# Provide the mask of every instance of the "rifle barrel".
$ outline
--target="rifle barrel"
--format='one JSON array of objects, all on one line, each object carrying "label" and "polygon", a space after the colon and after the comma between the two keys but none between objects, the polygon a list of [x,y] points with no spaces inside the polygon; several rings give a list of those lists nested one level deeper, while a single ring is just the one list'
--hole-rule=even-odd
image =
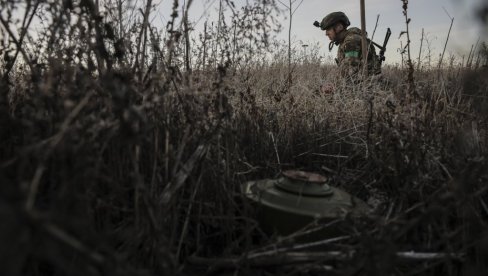
[{"label": "rifle barrel", "polygon": [[386,33],[384,42],[383,47],[384,48],[386,49],[386,46],[388,42],[391,35],[391,31],[390,28],[387,28],[387,32]]}]

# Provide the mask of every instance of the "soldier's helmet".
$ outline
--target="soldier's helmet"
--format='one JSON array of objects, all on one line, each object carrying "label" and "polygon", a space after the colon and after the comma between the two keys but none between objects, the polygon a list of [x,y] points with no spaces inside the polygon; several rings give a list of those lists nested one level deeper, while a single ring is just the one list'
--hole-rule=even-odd
[{"label": "soldier's helmet", "polygon": [[330,28],[334,26],[335,24],[340,22],[344,24],[346,28],[347,27],[351,24],[347,16],[342,12],[333,12],[324,17],[320,24],[320,26],[321,30],[325,30]]}]

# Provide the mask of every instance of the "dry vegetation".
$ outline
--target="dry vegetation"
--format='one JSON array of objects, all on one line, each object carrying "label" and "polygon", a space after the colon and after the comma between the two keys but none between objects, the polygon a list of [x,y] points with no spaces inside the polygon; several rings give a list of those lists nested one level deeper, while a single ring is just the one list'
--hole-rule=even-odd
[{"label": "dry vegetation", "polygon": [[[323,64],[312,46],[306,57],[295,51],[289,80],[287,45],[271,43],[278,9],[273,1],[256,1],[213,24],[206,23],[205,34],[195,34],[176,0],[172,18],[165,28],[154,27],[149,19],[154,9],[150,0],[144,7],[130,7],[127,1],[78,1],[31,0],[25,1],[1,1],[2,54],[0,92],[0,259],[2,275],[207,275],[230,272],[239,275],[332,275],[486,275],[488,255],[487,87],[486,46],[477,63],[427,67],[414,72],[414,84],[406,82],[405,69],[385,66],[383,81],[350,87],[332,78],[334,67]],[[302,265],[296,265],[291,249],[263,255],[257,253],[291,245],[261,232],[248,205],[238,191],[241,182],[277,175],[282,169],[295,168],[323,173],[332,179],[332,184],[371,202],[379,201],[375,214],[360,221],[343,220],[346,237],[330,242],[330,251],[310,253]],[[334,94],[319,94],[318,87],[326,80],[336,81]],[[231,1],[222,1],[222,10],[232,10]],[[409,251],[433,254],[404,254]],[[418,97],[407,97],[413,90]]]}]

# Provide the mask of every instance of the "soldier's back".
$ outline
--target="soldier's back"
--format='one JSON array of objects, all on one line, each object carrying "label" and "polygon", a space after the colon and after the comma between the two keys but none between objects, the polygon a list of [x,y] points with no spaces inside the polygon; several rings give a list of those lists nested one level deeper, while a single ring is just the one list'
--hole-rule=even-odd
[{"label": "soldier's back", "polygon": [[[362,62],[361,63],[362,55],[362,40],[361,29],[353,27],[346,30],[346,32],[343,42],[339,45],[338,54],[338,63],[341,68],[341,72],[348,74],[356,74],[359,72]],[[368,75],[376,75],[381,73],[380,63],[374,46],[369,39],[367,39],[368,47],[369,45],[368,54],[367,65]]]}]

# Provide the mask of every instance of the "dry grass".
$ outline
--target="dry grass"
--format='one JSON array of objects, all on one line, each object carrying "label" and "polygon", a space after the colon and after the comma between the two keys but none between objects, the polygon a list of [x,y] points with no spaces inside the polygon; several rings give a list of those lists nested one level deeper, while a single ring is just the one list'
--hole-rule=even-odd
[{"label": "dry grass", "polygon": [[[7,75],[8,63],[2,63],[0,110],[0,212],[4,227],[0,228],[0,256],[4,261],[3,275],[159,275],[219,273],[188,261],[193,256],[221,259],[259,251],[280,241],[261,232],[252,210],[240,196],[239,187],[244,181],[276,176],[282,169],[295,168],[320,172],[331,177],[332,183],[364,199],[378,198],[382,200],[375,214],[360,221],[343,220],[348,238],[331,244],[331,250],[356,252],[353,258],[319,259],[302,266],[268,265],[260,268],[259,273],[313,275],[322,269],[335,275],[480,275],[486,270],[487,164],[487,73],[485,69],[450,68],[417,72],[415,83],[419,98],[413,101],[404,98],[408,90],[403,69],[384,67],[384,81],[348,87],[333,77],[334,68],[320,63],[319,59],[299,58],[292,70],[292,86],[288,87],[288,67],[284,56],[274,62],[262,63],[255,49],[239,47],[232,60],[230,48],[214,47],[215,40],[209,38],[207,62],[203,64],[203,54],[193,61],[193,72],[185,71],[184,37],[173,32],[158,38],[153,27],[146,32],[136,21],[130,25],[140,39],[147,37],[146,43],[138,43],[137,37],[121,36],[116,30],[113,38],[107,33],[111,23],[117,26],[118,21],[101,21],[90,8],[78,9],[80,22],[65,22],[64,11],[56,2],[48,2],[41,7],[58,7],[48,11],[56,19],[48,24],[40,40],[40,47],[50,47],[27,61],[20,57]],[[396,252],[412,251],[463,255],[405,262]],[[261,41],[261,32],[253,32],[244,24],[220,34],[222,40],[231,41],[233,35]],[[233,270],[241,275],[258,273],[251,265],[254,261],[243,258]],[[321,94],[318,88],[325,80],[335,81],[334,94]],[[1,50],[11,58],[17,47],[11,39]],[[248,11],[239,15],[251,23],[263,22]],[[212,67],[212,49],[220,49],[215,56],[224,57]],[[125,56],[115,50],[120,41],[125,43]],[[15,23],[10,21],[2,26],[15,31]],[[137,51],[145,64],[135,64]],[[147,44],[146,52],[136,45]],[[60,29],[71,35],[63,38]]]}]

